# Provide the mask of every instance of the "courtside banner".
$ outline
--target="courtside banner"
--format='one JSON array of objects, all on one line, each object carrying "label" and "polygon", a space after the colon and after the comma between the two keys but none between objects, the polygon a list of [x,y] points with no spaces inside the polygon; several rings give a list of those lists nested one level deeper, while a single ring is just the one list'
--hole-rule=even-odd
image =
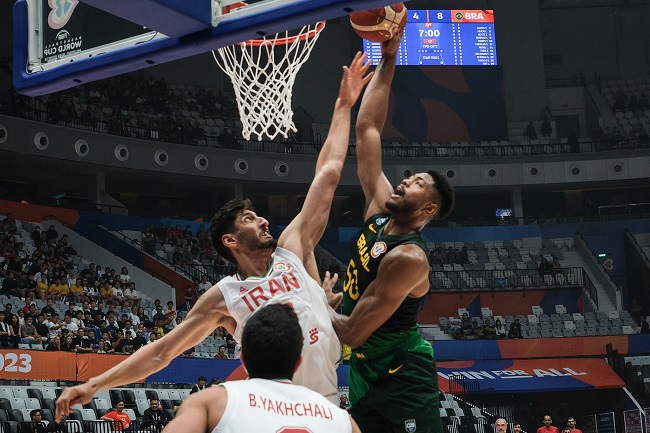
[{"label": "courtside banner", "polygon": [[87,381],[91,378],[104,372],[123,361],[129,356],[125,355],[105,354],[92,354],[80,354],[76,356],[77,378],[78,381]]},{"label": "courtside banner", "polygon": [[76,354],[71,352],[36,351],[32,350],[10,349],[2,349],[0,352],[0,378],[5,379],[32,380],[50,380],[54,378],[73,381],[77,380],[76,369]]},{"label": "courtside banner", "polygon": [[577,357],[590,356],[606,356],[606,344],[612,344],[613,349],[625,354],[642,354],[647,352],[647,348],[650,347],[650,334],[638,334],[636,335],[577,337],[553,338],[510,339],[500,340],[437,340],[432,342],[436,360],[441,361],[447,361],[477,359],[518,359],[541,358],[553,358],[559,356],[573,356]]},{"label": "courtside banner", "polygon": [[469,361],[443,362],[437,363],[439,379],[439,388],[446,392],[450,392],[450,381],[455,382],[454,389],[465,386],[470,391],[491,389],[498,393],[511,393],[572,390],[587,390],[625,387],[624,383],[603,359],[540,359],[536,360]]}]

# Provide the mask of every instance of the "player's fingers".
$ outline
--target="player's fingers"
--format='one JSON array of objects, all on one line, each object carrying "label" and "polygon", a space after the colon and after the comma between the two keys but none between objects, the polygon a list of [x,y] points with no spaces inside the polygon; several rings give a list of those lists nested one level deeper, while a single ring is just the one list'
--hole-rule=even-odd
[{"label": "player's fingers", "polygon": [[338,274],[331,275],[329,271],[326,271],[324,280],[323,281],[322,285],[323,289],[327,292],[331,292],[338,278]]},{"label": "player's fingers", "polygon": [[70,388],[66,388],[62,393],[56,400],[56,412],[60,418],[69,415],[71,412],[71,407],[75,404],[82,404],[86,402],[80,400],[83,400],[82,396],[78,394],[77,390]]},{"label": "player's fingers", "polygon": [[55,419],[57,423],[60,423],[63,417],[69,413],[69,403],[67,399],[63,393],[56,401]]},{"label": "player's fingers", "polygon": [[368,57],[366,53],[365,52],[363,56],[364,68],[364,72],[368,70],[371,66],[373,66],[372,62],[368,59]]},{"label": "player's fingers", "polygon": [[373,71],[371,72],[365,76],[363,80],[363,84],[365,85],[371,80],[375,73],[375,71]]},{"label": "player's fingers", "polygon": [[356,72],[357,72],[361,69],[363,65],[362,54],[359,52],[357,52],[351,64],[351,69]]}]

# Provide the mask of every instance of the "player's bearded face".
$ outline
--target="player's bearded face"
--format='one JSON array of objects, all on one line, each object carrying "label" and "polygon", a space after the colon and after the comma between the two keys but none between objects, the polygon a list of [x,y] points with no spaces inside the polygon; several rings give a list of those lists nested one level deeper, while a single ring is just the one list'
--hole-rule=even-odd
[{"label": "player's bearded face", "polygon": [[418,208],[418,203],[412,201],[410,195],[407,194],[407,189],[404,184],[400,184],[395,188],[394,192],[385,204],[386,208],[393,214],[397,214],[400,213],[404,214],[408,214],[414,211]]},{"label": "player's bearded face", "polygon": [[251,249],[275,249],[277,246],[277,240],[272,237],[269,232],[267,226],[262,227],[258,226],[252,227],[249,226],[242,230],[240,232],[237,236],[241,244]]},{"label": "player's bearded face", "polygon": [[386,208],[393,214],[402,214],[407,215],[415,212],[431,201],[431,185],[433,181],[430,175],[424,173],[415,175],[403,180],[400,184],[395,187],[393,192],[385,204]]}]

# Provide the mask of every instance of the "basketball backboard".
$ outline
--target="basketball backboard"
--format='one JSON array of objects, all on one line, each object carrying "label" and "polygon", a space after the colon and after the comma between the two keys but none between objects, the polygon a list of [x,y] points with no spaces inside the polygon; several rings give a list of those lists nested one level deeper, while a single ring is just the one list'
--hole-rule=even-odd
[{"label": "basketball backboard", "polygon": [[346,15],[353,12],[390,4],[395,0],[254,0],[246,2],[231,0],[81,0],[17,0],[13,8],[14,31],[14,87],[18,92],[31,96],[51,93],[96,80],[191,56],[244,41]]}]

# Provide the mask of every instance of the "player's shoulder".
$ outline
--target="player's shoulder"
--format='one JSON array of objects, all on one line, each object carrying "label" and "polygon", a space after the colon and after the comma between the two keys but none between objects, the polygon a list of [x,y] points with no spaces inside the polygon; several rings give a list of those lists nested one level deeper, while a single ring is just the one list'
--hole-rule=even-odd
[{"label": "player's shoulder", "polygon": [[386,258],[390,261],[401,261],[410,264],[426,263],[428,267],[428,258],[426,253],[417,243],[404,243],[394,247],[386,254]]}]

